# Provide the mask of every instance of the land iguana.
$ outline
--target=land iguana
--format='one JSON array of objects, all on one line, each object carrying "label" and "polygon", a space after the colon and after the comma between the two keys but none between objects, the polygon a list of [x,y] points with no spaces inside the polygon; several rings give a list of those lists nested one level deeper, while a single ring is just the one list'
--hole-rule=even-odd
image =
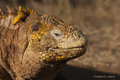
[{"label": "land iguana", "polygon": [[57,74],[59,73],[66,63],[68,61],[75,58],[79,57],[84,54],[86,50],[85,46],[87,45],[87,41],[84,35],[80,30],[73,26],[66,23],[61,20],[56,18],[56,17],[48,15],[39,15],[34,11],[30,9],[22,9],[20,5],[19,10],[13,9],[15,8],[9,8],[7,5],[8,11],[7,13],[3,12],[0,8],[0,80],[51,80],[55,79]]}]

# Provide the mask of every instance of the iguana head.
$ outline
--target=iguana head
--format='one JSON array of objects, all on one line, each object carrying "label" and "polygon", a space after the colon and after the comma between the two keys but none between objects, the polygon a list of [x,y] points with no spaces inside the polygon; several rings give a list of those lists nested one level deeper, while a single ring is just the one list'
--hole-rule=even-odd
[{"label": "iguana head", "polygon": [[29,37],[29,48],[32,48],[29,50],[31,50],[39,55],[39,59],[43,61],[49,62],[64,61],[65,61],[76,58],[84,54],[86,50],[85,46],[87,45],[87,41],[85,37],[81,31],[75,27],[68,24],[52,16],[46,15],[37,15],[34,11],[30,9],[26,9],[22,10],[21,6],[20,6],[18,11],[8,7],[9,16],[8,13],[7,16],[0,16],[2,18],[12,16],[14,16],[14,20],[12,21],[12,25],[16,25],[17,23],[21,21],[25,21],[26,22],[25,26],[28,26],[28,31],[30,32]]},{"label": "iguana head", "polygon": [[30,38],[30,44],[29,44],[32,49],[33,50],[38,52],[40,60],[48,62],[50,62],[65,61],[76,58],[84,54],[86,50],[85,46],[87,45],[87,41],[85,37],[81,31],[75,27],[63,22],[63,21],[60,20],[52,16],[44,15],[42,16],[38,16],[41,18],[33,20],[35,21],[34,24],[30,25],[32,26],[31,29],[32,33],[30,34],[32,34]]}]

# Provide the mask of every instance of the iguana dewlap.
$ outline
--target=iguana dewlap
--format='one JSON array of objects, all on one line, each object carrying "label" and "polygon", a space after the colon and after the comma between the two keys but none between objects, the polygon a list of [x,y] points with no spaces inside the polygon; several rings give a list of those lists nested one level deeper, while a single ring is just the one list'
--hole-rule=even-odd
[{"label": "iguana dewlap", "polygon": [[[87,41],[85,37],[81,31],[75,27],[68,24],[52,16],[48,15],[40,15],[36,14],[33,10],[27,9],[22,10],[20,6],[18,11],[12,8],[7,7],[8,9],[8,13],[3,13],[0,9],[0,62],[1,70],[0,70],[4,72],[3,68],[8,72],[13,80],[26,80],[30,79],[35,80],[53,80],[58,72],[61,70],[68,60],[70,60],[79,57],[84,54],[86,50],[85,46],[87,45]],[[4,80],[3,79],[0,75],[0,80]]]}]

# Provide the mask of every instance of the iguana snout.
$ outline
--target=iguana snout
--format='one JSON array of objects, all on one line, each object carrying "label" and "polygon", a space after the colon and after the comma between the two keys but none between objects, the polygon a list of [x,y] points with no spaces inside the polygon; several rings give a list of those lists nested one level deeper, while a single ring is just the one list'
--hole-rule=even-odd
[{"label": "iguana snout", "polygon": [[57,60],[60,61],[68,60],[73,59],[82,55],[86,52],[86,48],[85,48],[87,45],[87,40],[83,33],[78,29],[76,27],[72,26],[69,26],[69,25],[65,27],[67,29],[62,30],[64,29],[60,29],[59,26],[57,30],[57,28],[52,30],[51,29],[51,34],[56,41],[56,48],[52,48],[51,51],[53,51],[56,55],[57,53],[56,57],[57,57],[55,61]]}]

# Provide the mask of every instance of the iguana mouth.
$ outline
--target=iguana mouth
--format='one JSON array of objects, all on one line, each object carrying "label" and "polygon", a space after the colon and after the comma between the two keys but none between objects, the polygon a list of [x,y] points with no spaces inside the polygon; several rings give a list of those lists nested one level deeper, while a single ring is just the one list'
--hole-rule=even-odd
[{"label": "iguana mouth", "polygon": [[78,47],[64,48],[56,48],[51,50],[55,51],[59,56],[64,56],[64,59],[62,60],[68,60],[76,58],[82,56],[86,51],[86,47],[84,46],[80,46],[82,47]]},{"label": "iguana mouth", "polygon": [[66,48],[60,48],[63,49],[75,49],[84,48],[86,47],[82,46],[80,47],[79,45],[78,47],[74,47]]},{"label": "iguana mouth", "polygon": [[86,46],[78,46],[74,47],[64,48],[59,48],[59,47],[51,49],[54,50],[72,50],[77,49],[75,50],[80,49],[86,49]]},{"label": "iguana mouth", "polygon": [[56,48],[52,49],[56,51],[57,50],[65,51],[68,50],[76,50],[83,49],[87,48],[83,46],[81,47],[77,47],[65,48]]}]

